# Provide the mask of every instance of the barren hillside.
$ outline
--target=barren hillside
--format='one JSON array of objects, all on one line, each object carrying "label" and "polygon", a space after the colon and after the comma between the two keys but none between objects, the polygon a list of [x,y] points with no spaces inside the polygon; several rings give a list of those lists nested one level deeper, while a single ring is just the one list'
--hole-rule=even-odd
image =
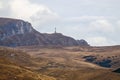
[{"label": "barren hillside", "polygon": [[118,80],[120,79],[120,75],[119,73],[111,72],[114,70],[118,68],[119,68],[120,64],[119,62],[120,60],[120,46],[102,47],[78,47],[80,46],[74,47],[69,47],[51,46],[46,47],[36,46],[31,46],[27,47],[19,47],[18,49],[22,50],[23,51],[28,53],[34,60],[37,64],[39,66],[33,67],[31,68],[36,71],[44,74],[50,76],[52,76],[59,80],[95,80]]}]

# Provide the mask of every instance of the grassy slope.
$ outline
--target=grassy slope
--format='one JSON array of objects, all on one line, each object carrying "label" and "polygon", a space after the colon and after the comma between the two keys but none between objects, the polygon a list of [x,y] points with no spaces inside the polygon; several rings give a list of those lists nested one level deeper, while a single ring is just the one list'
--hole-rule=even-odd
[{"label": "grassy slope", "polygon": [[52,70],[48,70],[49,73],[46,73],[46,75],[54,76],[55,77],[59,80],[119,80],[120,78],[120,74],[113,73],[107,70],[97,69],[86,69],[72,70],[67,70],[55,69],[57,70],[54,69]]},{"label": "grassy slope", "polygon": [[20,51],[15,50],[6,48],[2,48],[1,46],[0,51],[0,80],[55,80],[55,78],[43,75],[27,68],[24,67],[29,66],[31,65],[29,64],[33,65],[33,61],[32,63],[30,56]]},{"label": "grassy slope", "polygon": [[[39,67],[33,68],[39,72],[49,76],[52,76],[58,79],[59,80],[119,80],[120,78],[120,74],[114,73],[113,73],[111,69],[103,68],[91,63],[84,61],[86,60],[82,57],[92,55],[97,57],[98,60],[103,60],[105,58],[111,57],[110,59],[114,62],[115,60],[119,61],[119,59],[118,58],[120,54],[119,55],[120,50],[119,47],[112,47],[112,48],[107,47],[103,48],[105,47],[100,48],[96,47],[87,47],[89,48],[83,47],[67,47],[63,48],[47,47],[46,48],[42,47],[22,47],[21,49],[28,52],[38,63]],[[118,56],[117,59],[116,58],[112,59],[112,56],[117,56],[116,55]],[[119,64],[114,65],[115,67],[119,66]]]},{"label": "grassy slope", "polygon": [[[104,58],[112,57],[110,58],[112,61],[119,61],[118,57],[119,57],[119,51],[120,53],[119,47],[112,47],[112,51],[111,49],[107,47],[103,48],[99,48],[93,47],[95,48],[74,47],[69,47],[61,48],[49,47],[45,48],[41,47],[32,47],[18,48],[21,49],[27,52],[28,54],[19,50],[8,48],[6,48],[0,47],[0,80],[55,80],[55,78],[58,80],[119,80],[120,78],[120,74],[112,72],[112,69],[110,69],[99,67],[99,66],[85,61],[83,57],[86,56],[91,55],[96,56],[98,60],[102,60]],[[112,60],[113,57],[111,56],[116,56],[116,55],[118,56],[113,59]],[[119,64],[117,64],[115,65],[119,66]],[[31,55],[28,55],[29,53]],[[48,76],[53,76],[51,77]],[[108,54],[109,52],[109,56]]]}]

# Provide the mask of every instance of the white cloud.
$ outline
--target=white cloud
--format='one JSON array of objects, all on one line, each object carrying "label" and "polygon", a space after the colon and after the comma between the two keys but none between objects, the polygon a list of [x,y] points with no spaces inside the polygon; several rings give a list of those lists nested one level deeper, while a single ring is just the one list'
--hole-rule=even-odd
[{"label": "white cloud", "polygon": [[[36,29],[38,30],[42,30],[41,27],[42,29],[45,25],[56,24],[54,23],[58,21],[57,20],[61,19],[60,18],[57,14],[47,7],[46,5],[34,3],[30,2],[30,0],[11,0],[7,1],[9,0],[3,0],[5,1],[0,1],[0,13],[1,16],[15,18],[21,19],[31,22]],[[2,7],[4,8],[2,9],[1,9]],[[3,4],[4,6],[2,6]],[[47,29],[46,27],[45,29]]]},{"label": "white cloud", "polygon": [[90,23],[90,27],[93,31],[106,32],[114,32],[115,31],[113,25],[108,21],[104,19],[100,19],[102,20],[97,20]]},{"label": "white cloud", "polygon": [[2,2],[0,2],[0,9],[3,7]]},{"label": "white cloud", "polygon": [[3,16],[14,18],[17,18],[25,20],[31,22],[32,24],[36,24],[37,26],[43,24],[43,23],[45,24],[49,22],[55,21],[58,17],[58,15],[54,12],[51,10],[46,6],[42,4],[39,4],[30,2],[30,0],[11,0],[7,1],[9,0],[3,0],[5,1],[0,1],[0,15]]},{"label": "white cloud", "polygon": [[31,21],[33,24],[35,26],[39,28],[40,28],[40,26],[50,25],[51,23],[51,25],[56,23],[60,18],[58,15],[47,8],[45,9],[41,10],[43,11],[40,10],[35,14],[30,17]]},{"label": "white cloud", "polygon": [[82,20],[93,20],[102,19],[106,18],[103,16],[82,16],[77,18],[80,18]]},{"label": "white cloud", "polygon": [[118,21],[117,22],[117,26],[120,27],[120,20]]},{"label": "white cloud", "polygon": [[11,11],[11,13],[12,11],[11,16],[18,18],[29,20],[30,18],[31,17],[37,14],[39,15],[35,17],[38,17],[42,15],[44,19],[44,15],[42,14],[52,14],[52,11],[48,10],[50,9],[48,8],[44,5],[39,4],[38,6],[38,4],[34,4],[32,3],[28,0],[12,0],[10,3]]},{"label": "white cloud", "polygon": [[67,18],[64,18],[64,21],[75,22],[76,23],[77,22],[81,23],[82,22],[86,22],[98,20],[105,19],[105,17],[103,16],[86,16],[88,15],[84,16],[74,17]]},{"label": "white cloud", "polygon": [[117,34],[120,30],[120,20],[116,21],[115,28],[116,26],[115,30],[116,28],[116,32]]},{"label": "white cloud", "polygon": [[10,3],[11,12],[11,16],[14,17],[24,19],[29,19],[29,17],[36,13],[39,9],[39,6],[37,5],[32,4],[28,1],[30,0],[12,0]]},{"label": "white cloud", "polygon": [[106,38],[106,37],[101,36],[99,37],[91,37],[87,38],[88,42],[93,46],[97,46],[95,45],[100,46],[107,46],[115,44],[116,43],[112,41]]},{"label": "white cloud", "polygon": [[[120,40],[117,36],[119,34],[120,28],[120,21],[116,20],[120,18],[116,14],[116,13],[119,14],[119,12],[118,8],[115,8],[111,6],[113,8],[107,8],[106,5],[110,7],[109,5],[112,5],[112,2],[108,3],[108,0],[103,6],[104,0],[100,1],[98,1],[92,0],[92,2],[88,0],[82,0],[82,2],[81,4],[81,0],[71,0],[70,2],[66,1],[62,0],[63,1],[59,0],[52,2],[54,1],[45,1],[37,0],[35,1],[39,1],[35,3],[34,1],[36,0],[1,0],[0,3],[0,16],[3,16],[15,18],[19,18],[30,22],[33,24],[34,28],[41,32],[52,32],[54,31],[54,27],[57,27],[57,31],[69,36],[71,36],[77,39],[81,39],[82,38],[88,40],[91,45],[103,45],[114,44],[113,40],[117,39],[119,40],[115,42],[119,42]],[[51,8],[59,13],[61,15],[59,15],[55,12],[51,10]],[[64,1],[64,4],[62,5],[60,3]],[[113,12],[111,12],[111,9],[113,9]],[[101,2],[101,4],[97,4],[100,2]],[[42,2],[42,4],[40,3],[38,2]],[[77,2],[75,3],[73,4],[73,2]],[[117,17],[114,16],[115,14]],[[66,4],[67,4],[68,4],[67,7]],[[70,5],[69,8],[68,5]],[[109,12],[110,15],[108,15]],[[112,13],[113,16],[111,16]],[[71,6],[72,3],[73,5]],[[43,4],[44,2],[44,6]],[[46,6],[45,4],[46,2]],[[51,6],[52,4],[52,8]],[[49,9],[48,7],[49,5]],[[32,1],[34,2],[31,2]],[[116,11],[118,12],[115,12]]]},{"label": "white cloud", "polygon": [[41,4],[36,4],[29,1],[31,0],[11,0],[10,3],[11,14],[10,16],[14,17],[12,18],[17,18],[26,20],[32,23],[34,27],[38,30],[41,30],[42,27],[46,25],[51,23],[55,23],[55,22],[58,18],[59,17],[56,13],[51,10],[46,6]]}]

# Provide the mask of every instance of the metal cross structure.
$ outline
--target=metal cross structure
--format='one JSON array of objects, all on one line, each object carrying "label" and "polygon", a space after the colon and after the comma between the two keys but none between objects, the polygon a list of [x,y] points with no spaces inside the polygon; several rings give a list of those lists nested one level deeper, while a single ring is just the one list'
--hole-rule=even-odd
[{"label": "metal cross structure", "polygon": [[55,34],[56,32],[56,26],[55,28]]}]

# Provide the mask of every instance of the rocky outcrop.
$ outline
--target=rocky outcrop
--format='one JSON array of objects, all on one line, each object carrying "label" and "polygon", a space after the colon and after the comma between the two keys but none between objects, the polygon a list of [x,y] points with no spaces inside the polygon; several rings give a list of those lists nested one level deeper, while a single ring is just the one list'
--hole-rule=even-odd
[{"label": "rocky outcrop", "polygon": [[10,19],[0,18],[0,39],[3,39],[7,37],[13,36],[19,34],[21,34],[30,33],[33,29],[30,23],[28,22],[27,22],[20,20]]},{"label": "rocky outcrop", "polygon": [[117,69],[112,72],[120,73],[120,68]]},{"label": "rocky outcrop", "polygon": [[70,37],[62,35],[61,33],[45,34],[43,34],[39,32],[34,29],[33,29],[32,25],[28,22],[26,22],[22,20],[13,19],[5,18],[0,18],[0,45],[3,46],[23,46],[38,45],[45,46],[49,45],[53,45],[57,46],[55,45],[66,46],[89,46],[87,42],[84,40],[76,40]]},{"label": "rocky outcrop", "polygon": [[51,43],[49,44],[56,45],[69,46],[77,46],[78,44],[76,40],[70,37],[62,35],[61,33],[54,33],[52,34],[44,34],[45,38],[46,39],[48,44]]},{"label": "rocky outcrop", "polygon": [[83,39],[79,40],[77,40],[78,45],[81,46],[89,46],[89,44],[87,43],[88,42]]}]

